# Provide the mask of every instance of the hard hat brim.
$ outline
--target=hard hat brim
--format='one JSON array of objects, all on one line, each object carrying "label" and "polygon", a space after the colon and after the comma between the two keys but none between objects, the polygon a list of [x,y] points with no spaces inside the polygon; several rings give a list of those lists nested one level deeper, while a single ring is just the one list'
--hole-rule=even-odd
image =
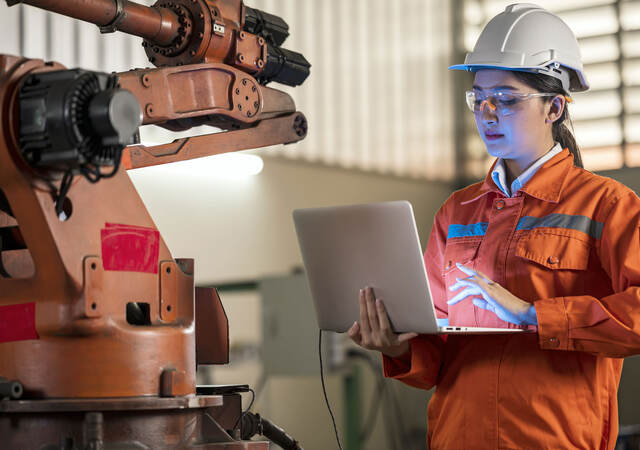
[{"label": "hard hat brim", "polygon": [[[522,67],[520,66],[516,67],[508,65],[494,64],[458,64],[447,67],[450,70],[462,70],[470,72],[475,72],[482,69],[491,69],[526,72],[533,73],[544,73],[540,70],[546,68],[542,67]],[[582,71],[576,71],[574,68],[566,67],[572,71],[576,78],[575,82],[572,82],[570,90],[573,92],[585,91],[589,89],[589,84],[582,73]]]}]

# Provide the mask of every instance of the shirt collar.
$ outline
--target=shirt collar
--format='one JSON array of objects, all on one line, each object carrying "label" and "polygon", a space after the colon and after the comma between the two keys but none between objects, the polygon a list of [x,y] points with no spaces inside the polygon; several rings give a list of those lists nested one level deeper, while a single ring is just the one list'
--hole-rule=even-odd
[{"label": "shirt collar", "polygon": [[507,170],[503,159],[499,158],[496,163],[493,170],[491,171],[492,179],[498,188],[509,197],[511,197],[527,183],[540,167],[554,156],[562,151],[562,148],[558,142],[550,150],[532,164],[512,182],[510,187],[507,184]]},{"label": "shirt collar", "polygon": [[[536,169],[536,176],[532,176],[526,185],[519,189],[520,191],[544,201],[558,203],[564,183],[569,171],[573,165],[573,156],[566,147]],[[485,179],[471,199],[466,200],[460,203],[465,204],[475,201],[490,192],[503,193],[497,186],[493,180],[492,174],[498,161],[496,158]]]}]

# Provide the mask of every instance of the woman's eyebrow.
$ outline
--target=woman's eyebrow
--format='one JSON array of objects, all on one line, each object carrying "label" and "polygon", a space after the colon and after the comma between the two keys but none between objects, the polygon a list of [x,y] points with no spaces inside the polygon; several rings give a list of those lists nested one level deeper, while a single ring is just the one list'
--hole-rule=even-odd
[{"label": "woman's eyebrow", "polygon": [[496,90],[501,89],[518,90],[518,88],[513,86],[507,85],[503,85],[485,88],[475,85],[473,85],[472,88],[478,90]]}]

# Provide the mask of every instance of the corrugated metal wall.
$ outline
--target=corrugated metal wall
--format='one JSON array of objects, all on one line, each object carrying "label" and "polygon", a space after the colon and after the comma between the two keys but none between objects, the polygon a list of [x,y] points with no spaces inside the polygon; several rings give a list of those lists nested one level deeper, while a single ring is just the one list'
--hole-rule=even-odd
[{"label": "corrugated metal wall", "polygon": [[[304,54],[312,64],[312,74],[303,86],[294,89],[282,87],[296,99],[297,107],[308,116],[310,127],[308,138],[295,145],[274,148],[264,151],[271,154],[334,166],[419,178],[449,180],[453,175],[452,115],[451,109],[450,78],[447,72],[450,56],[450,13],[447,3],[431,0],[406,0],[389,2],[384,0],[252,0],[247,5],[281,16],[289,23],[291,34],[284,47]],[[1,52],[56,60],[68,66],[107,71],[122,71],[134,67],[149,66],[138,38],[120,34],[100,35],[97,27],[45,12],[34,7],[19,5],[10,8],[0,2]],[[138,0],[146,5],[154,2]]]}]

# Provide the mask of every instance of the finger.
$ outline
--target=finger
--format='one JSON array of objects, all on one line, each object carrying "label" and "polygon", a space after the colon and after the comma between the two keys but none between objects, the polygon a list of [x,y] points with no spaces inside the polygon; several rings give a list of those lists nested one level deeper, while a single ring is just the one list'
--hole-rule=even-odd
[{"label": "finger", "polygon": [[474,305],[478,307],[495,313],[495,309],[494,306],[485,300],[484,299],[474,298],[472,301]]},{"label": "finger", "polygon": [[476,287],[478,289],[486,293],[486,289],[491,289],[493,285],[488,283],[478,275],[473,275],[475,276],[470,276],[466,278],[461,279],[457,279],[459,284],[462,286]]},{"label": "finger", "polygon": [[486,284],[491,284],[495,283],[492,279],[482,272],[476,269],[476,272],[480,278],[481,278],[488,283]]},{"label": "finger", "polygon": [[364,290],[361,289],[359,294],[360,312],[360,333],[365,337],[369,337],[370,333],[369,319],[367,313],[367,309]]},{"label": "finger", "polygon": [[492,290],[495,286],[488,284],[485,280],[478,276],[475,276],[465,280],[464,281],[468,282],[470,286],[475,286],[479,291],[479,295],[482,295],[489,303],[493,304],[497,303],[496,302],[492,295],[496,292]]},{"label": "finger", "polygon": [[463,265],[460,263],[456,263],[456,266],[463,272],[469,276],[473,276],[478,274],[472,269],[468,267]]},{"label": "finger", "polygon": [[464,283],[462,279],[458,278],[456,278],[456,283],[452,284],[448,289],[451,291],[455,291],[465,286],[467,286],[468,285]]},{"label": "finger", "polygon": [[382,333],[389,336],[393,333],[392,329],[386,309],[382,300],[378,298],[376,301],[377,313],[379,324],[379,328]]},{"label": "finger", "polygon": [[481,288],[486,289],[490,289],[496,286],[498,284],[489,279],[487,279],[480,275],[476,275],[472,280],[476,282]]},{"label": "finger", "polygon": [[402,343],[409,340],[414,338],[418,336],[418,333],[412,332],[408,333],[404,333],[397,335],[397,341],[398,343]]},{"label": "finger", "polygon": [[463,265],[459,263],[456,263],[457,267],[466,274],[470,276],[475,276],[479,278],[484,280],[487,284],[491,284],[495,282],[489,277],[485,274],[476,269],[473,269]]},{"label": "finger", "polygon": [[360,333],[360,327],[358,323],[359,322],[354,322],[354,323],[350,328],[348,331],[348,335],[352,341],[354,341],[356,344],[361,345],[362,341],[362,337]]},{"label": "finger", "polygon": [[465,299],[470,296],[477,295],[481,295],[478,288],[476,287],[469,287],[459,293],[448,301],[447,300],[447,304],[452,305],[453,305]]},{"label": "finger", "polygon": [[375,296],[372,288],[368,287],[365,291],[367,313],[369,321],[369,325],[371,332],[375,335],[379,333],[379,323],[377,310],[375,304]]}]

